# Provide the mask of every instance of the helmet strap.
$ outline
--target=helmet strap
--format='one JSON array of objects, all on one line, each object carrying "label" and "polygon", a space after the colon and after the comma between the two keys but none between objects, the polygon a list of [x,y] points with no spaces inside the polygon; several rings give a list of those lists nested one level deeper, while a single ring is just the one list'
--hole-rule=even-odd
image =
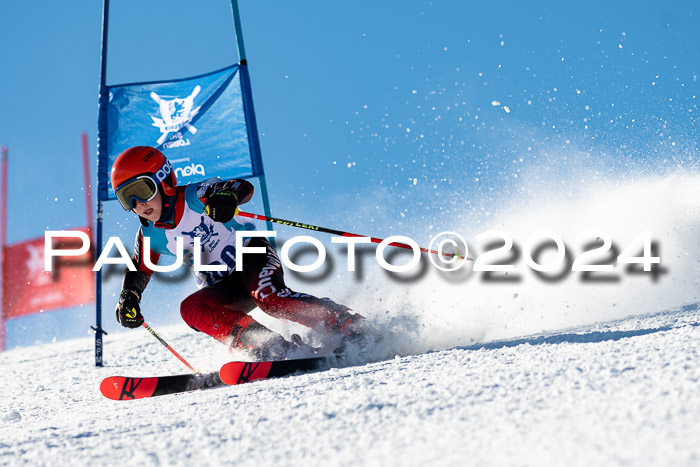
[{"label": "helmet strap", "polygon": [[176,196],[167,196],[161,184],[157,189],[161,192],[162,204],[161,218],[157,221],[160,223],[169,223],[173,221],[175,209],[174,210],[175,200]]}]

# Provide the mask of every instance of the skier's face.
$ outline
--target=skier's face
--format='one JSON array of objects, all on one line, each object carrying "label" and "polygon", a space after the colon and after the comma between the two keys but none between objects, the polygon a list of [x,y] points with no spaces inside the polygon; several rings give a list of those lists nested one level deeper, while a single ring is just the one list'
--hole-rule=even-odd
[{"label": "skier's face", "polygon": [[136,201],[136,205],[133,210],[133,211],[140,216],[150,221],[155,222],[159,220],[161,216],[162,208],[162,198],[159,190],[155,197],[149,201],[145,202]]}]

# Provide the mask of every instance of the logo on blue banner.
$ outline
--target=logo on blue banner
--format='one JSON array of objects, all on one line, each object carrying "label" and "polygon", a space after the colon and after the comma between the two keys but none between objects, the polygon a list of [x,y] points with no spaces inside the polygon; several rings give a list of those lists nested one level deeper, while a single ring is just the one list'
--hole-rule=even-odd
[{"label": "logo on blue banner", "polygon": [[[187,97],[181,98],[167,99],[158,95],[155,91],[150,92],[150,96],[158,105],[159,118],[151,116],[153,121],[152,126],[159,128],[161,135],[157,140],[157,144],[166,148],[178,146],[185,146],[190,144],[189,139],[184,139],[181,130],[184,128],[193,134],[197,134],[197,128],[190,123],[200,110],[201,106],[194,107],[194,99],[201,92],[201,88],[198,84]],[[175,133],[169,142],[165,143],[170,133]]]}]

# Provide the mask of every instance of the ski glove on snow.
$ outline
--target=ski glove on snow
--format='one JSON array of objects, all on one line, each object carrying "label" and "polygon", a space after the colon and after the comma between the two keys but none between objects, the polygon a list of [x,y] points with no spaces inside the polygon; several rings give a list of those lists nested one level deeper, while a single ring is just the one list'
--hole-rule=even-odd
[{"label": "ski glove on snow", "polygon": [[121,291],[118,303],[115,311],[117,321],[123,326],[129,328],[135,328],[139,327],[144,323],[144,319],[140,311],[139,298],[136,292],[126,289]]},{"label": "ski glove on snow", "polygon": [[204,213],[210,217],[213,221],[224,223],[229,222],[236,214],[238,210],[238,198],[234,188],[227,188],[216,192],[209,196],[205,205]]}]

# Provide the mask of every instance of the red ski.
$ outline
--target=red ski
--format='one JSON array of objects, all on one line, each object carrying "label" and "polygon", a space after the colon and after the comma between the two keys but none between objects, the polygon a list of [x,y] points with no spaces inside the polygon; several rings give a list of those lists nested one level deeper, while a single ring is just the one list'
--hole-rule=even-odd
[{"label": "red ski", "polygon": [[289,360],[266,362],[230,362],[223,365],[219,373],[220,378],[225,384],[234,385],[240,384],[257,380],[285,376],[300,372],[307,372],[316,370],[321,368],[326,361],[326,357],[315,357],[305,359]]},{"label": "red ski", "polygon": [[226,385],[220,379],[218,373],[211,373],[207,374],[189,374],[155,377],[132,377],[114,376],[104,379],[99,387],[105,397],[115,400],[129,400],[145,398],[217,387]]}]

